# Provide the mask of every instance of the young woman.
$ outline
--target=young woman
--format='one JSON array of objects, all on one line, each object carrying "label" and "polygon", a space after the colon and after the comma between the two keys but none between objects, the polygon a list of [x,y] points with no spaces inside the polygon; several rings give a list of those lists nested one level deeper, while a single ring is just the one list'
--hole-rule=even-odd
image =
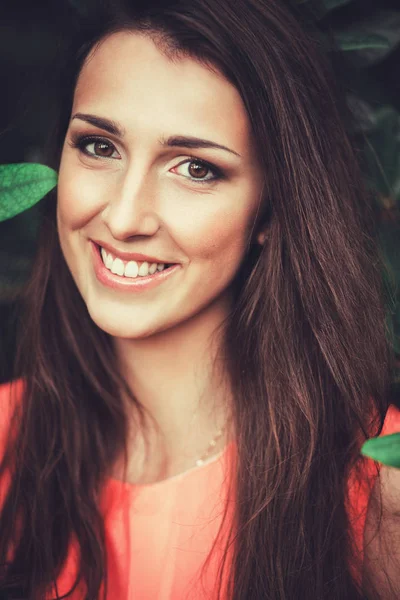
[{"label": "young woman", "polygon": [[101,11],[79,35],[60,75],[60,112],[47,162],[59,172],[58,189],[43,201],[43,222],[32,272],[25,291],[14,380],[2,388],[3,459],[0,552],[3,568],[0,588],[8,598],[144,599],[353,600],[363,597],[361,575],[365,493],[371,482],[359,453],[362,442],[382,429],[392,359],[385,324],[384,266],[375,239],[368,194],[345,125],[348,115],[321,45],[297,12],[281,0],[178,0],[167,2],[133,2]]}]

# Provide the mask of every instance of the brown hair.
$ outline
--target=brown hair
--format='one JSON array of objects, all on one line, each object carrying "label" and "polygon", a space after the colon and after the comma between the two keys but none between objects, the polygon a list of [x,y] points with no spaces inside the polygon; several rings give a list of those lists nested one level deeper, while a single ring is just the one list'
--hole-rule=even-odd
[{"label": "brown hair", "polygon": [[[355,147],[345,129],[350,117],[320,38],[295,8],[280,0],[203,0],[147,1],[109,7],[105,3],[73,40],[63,65],[59,64],[60,112],[57,124],[52,128],[48,164],[57,169],[70,115],[75,84],[82,65],[96,43],[117,30],[139,31],[151,37],[172,61],[185,55],[216,67],[238,89],[246,108],[267,184],[254,232],[267,225],[267,239],[261,250],[252,239],[233,284],[234,303],[225,325],[225,359],[234,392],[233,418],[237,450],[235,517],[237,531],[231,530],[234,553],[227,595],[231,600],[312,598],[328,600],[355,600],[363,595],[349,568],[356,563],[345,504],[347,477],[364,460],[358,453],[363,440],[380,432],[386,408],[392,361],[386,315],[383,260],[377,244],[369,191],[365,189]],[[129,394],[140,416],[143,408],[119,375],[109,337],[92,322],[67,267],[60,248],[56,226],[56,194],[52,191],[43,202],[43,220],[34,264],[23,297],[15,375],[23,377],[25,390],[17,407],[1,470],[13,472],[0,517],[0,563],[7,564],[9,546],[15,542],[15,553],[4,572],[0,589],[30,597],[41,597],[61,571],[72,536],[80,543],[80,572],[90,600],[98,598],[101,582],[107,579],[104,526],[98,499],[111,465],[125,449],[127,423],[119,389]]]}]

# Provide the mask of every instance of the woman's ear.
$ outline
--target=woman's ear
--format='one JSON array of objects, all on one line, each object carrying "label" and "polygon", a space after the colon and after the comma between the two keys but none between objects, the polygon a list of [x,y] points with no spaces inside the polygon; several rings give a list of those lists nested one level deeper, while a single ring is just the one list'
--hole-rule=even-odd
[{"label": "woman's ear", "polygon": [[259,245],[263,246],[268,236],[268,233],[271,226],[272,214],[272,208],[270,204],[266,204],[263,209],[262,214],[259,215],[258,221],[255,225],[255,230],[258,231],[255,239]]},{"label": "woman's ear", "polygon": [[263,245],[267,237],[267,233],[266,230],[262,230],[257,236],[256,238],[258,243],[261,245]]}]

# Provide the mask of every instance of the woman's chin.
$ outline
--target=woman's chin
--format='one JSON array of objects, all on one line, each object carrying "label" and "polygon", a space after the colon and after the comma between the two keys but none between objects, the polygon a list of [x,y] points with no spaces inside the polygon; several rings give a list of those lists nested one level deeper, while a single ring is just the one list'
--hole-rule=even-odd
[{"label": "woman's chin", "polygon": [[147,325],[141,320],[139,320],[132,315],[130,318],[119,315],[100,314],[98,310],[92,311],[89,310],[89,314],[93,321],[97,326],[101,330],[113,337],[131,339],[143,339],[149,337],[157,331],[157,328],[149,324]]}]

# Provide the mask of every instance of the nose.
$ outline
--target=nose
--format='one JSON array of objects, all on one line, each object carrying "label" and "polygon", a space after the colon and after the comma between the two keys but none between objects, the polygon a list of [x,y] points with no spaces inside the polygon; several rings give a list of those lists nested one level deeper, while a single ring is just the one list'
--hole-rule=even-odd
[{"label": "nose", "polygon": [[140,235],[145,236],[152,236],[157,232],[160,226],[160,220],[157,211],[157,202],[156,197],[157,191],[155,181],[147,174],[139,173],[139,164],[133,170],[122,175],[111,188],[108,202],[102,213],[102,220],[110,231],[114,239],[121,240]]}]

